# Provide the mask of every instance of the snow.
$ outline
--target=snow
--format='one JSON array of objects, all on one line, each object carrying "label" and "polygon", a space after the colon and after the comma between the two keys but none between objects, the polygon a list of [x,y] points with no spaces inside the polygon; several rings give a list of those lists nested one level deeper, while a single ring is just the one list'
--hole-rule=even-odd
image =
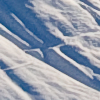
[{"label": "snow", "polygon": [[12,13],[13,14],[11,14],[14,19],[24,27],[27,32],[40,42],[43,43],[43,41],[41,40],[36,36],[29,30],[27,29],[21,20],[17,18],[17,16]]},{"label": "snow", "polygon": [[29,44],[21,39],[21,38],[11,32],[5,27],[1,24],[0,25],[0,29],[3,30],[12,36],[19,41],[27,46],[29,46]]},{"label": "snow", "polygon": [[[6,39],[4,37],[0,36],[0,40],[3,42],[0,42],[0,53],[5,55],[2,56],[6,56],[6,57],[3,57],[0,55],[0,59],[2,59],[2,61],[6,61],[5,63],[7,65],[9,65],[9,69],[1,69],[0,72],[0,94],[1,94],[0,98],[1,100],[5,99],[5,100],[9,99],[18,100],[53,100],[94,100],[99,100],[100,98],[100,93],[97,91],[91,88],[90,88],[66,75],[46,64],[31,56],[26,54],[19,48]],[[6,47],[6,45],[10,45],[12,47],[8,48]],[[19,62],[19,59],[22,59],[23,57],[23,62]],[[7,56],[9,59],[9,62],[7,62],[6,59]],[[9,50],[10,48],[10,51],[14,51],[13,52],[9,52]],[[13,60],[14,57],[14,59],[16,58],[18,60]],[[16,64],[16,67],[13,65]],[[1,67],[3,67],[2,64]],[[4,91],[1,90],[3,89]],[[5,51],[4,49],[5,47]],[[20,57],[19,55],[20,53]],[[12,61],[14,62],[11,62]]]},{"label": "snow", "polygon": [[[53,48],[58,54],[68,61],[79,69],[84,73],[90,77],[92,79],[94,78],[90,75],[92,75],[91,72],[92,71],[87,72],[88,70],[84,68],[86,67],[79,64],[70,58],[64,55],[59,49],[60,48],[55,48],[57,47]],[[80,66],[81,66],[81,67],[80,68]],[[89,74],[89,72],[90,72],[90,73]]]},{"label": "snow", "polygon": [[43,59],[44,57],[44,56],[41,50],[39,48],[37,49],[31,49],[29,50],[30,49],[26,50],[23,51],[28,51],[29,52],[34,51],[38,52],[41,56]]},{"label": "snow", "polygon": [[1,0],[0,3],[0,69],[0,100],[59,100],[100,100],[100,0],[20,0],[15,1],[11,0]]}]

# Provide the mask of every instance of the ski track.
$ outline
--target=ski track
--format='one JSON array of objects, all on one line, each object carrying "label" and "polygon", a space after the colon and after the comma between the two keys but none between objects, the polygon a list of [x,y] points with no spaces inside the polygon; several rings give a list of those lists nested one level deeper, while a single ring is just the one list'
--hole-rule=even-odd
[{"label": "ski track", "polygon": [[24,0],[20,1],[20,0],[15,1],[11,0],[7,1],[8,0],[1,0],[0,3],[0,62],[0,100],[59,100],[100,100],[100,0],[44,0],[38,1],[40,0]]}]

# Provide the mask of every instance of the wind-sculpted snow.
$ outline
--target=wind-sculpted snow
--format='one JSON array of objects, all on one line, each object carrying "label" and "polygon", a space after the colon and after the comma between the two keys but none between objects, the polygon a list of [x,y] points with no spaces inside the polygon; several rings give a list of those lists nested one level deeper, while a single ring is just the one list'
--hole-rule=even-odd
[{"label": "wind-sculpted snow", "polygon": [[[6,39],[4,37],[0,36],[0,41],[1,39],[0,46],[0,64],[1,68],[0,73],[0,99],[3,100],[26,100],[66,100],[99,100],[100,96],[100,92],[98,92],[73,79],[67,76],[48,65],[31,56],[28,55],[20,49]],[[8,45],[8,49],[7,47]]]},{"label": "wind-sculpted snow", "polygon": [[[3,92],[0,93],[0,100],[6,100],[7,98],[11,99],[20,100],[93,100],[100,100],[100,92],[95,91],[97,90],[100,91],[100,0],[0,0],[0,56],[1,76],[2,74],[1,81],[1,87],[6,80],[9,84],[6,83],[3,88],[6,92],[7,96],[3,95]],[[21,91],[21,94],[18,94],[18,91]],[[38,61],[38,59],[42,61]],[[48,64],[44,64],[44,62]],[[89,89],[89,91],[86,90]],[[23,96],[26,95],[26,97]]]}]

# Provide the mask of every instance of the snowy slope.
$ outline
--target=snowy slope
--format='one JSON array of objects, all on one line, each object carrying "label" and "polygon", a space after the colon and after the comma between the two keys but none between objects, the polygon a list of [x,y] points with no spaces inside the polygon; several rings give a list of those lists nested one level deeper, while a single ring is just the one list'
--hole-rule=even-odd
[{"label": "snowy slope", "polygon": [[[97,92],[97,91],[90,88],[67,76],[48,65],[31,56],[28,55],[9,41],[3,37],[1,35],[0,37],[0,41],[1,39],[0,46],[0,58],[2,62],[1,61],[0,80],[0,100],[41,100],[99,100],[100,98],[100,92]],[[5,63],[5,67],[4,69],[4,65]]]},{"label": "snowy slope", "polygon": [[100,98],[100,39],[100,0],[0,0],[0,65],[1,69],[0,96],[0,100],[4,100],[8,99],[13,100],[72,100],[99,100]]}]

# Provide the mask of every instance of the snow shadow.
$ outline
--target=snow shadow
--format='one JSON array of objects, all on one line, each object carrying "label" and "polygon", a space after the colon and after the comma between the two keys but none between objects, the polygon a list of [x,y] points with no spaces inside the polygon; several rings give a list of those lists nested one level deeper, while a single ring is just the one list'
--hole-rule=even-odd
[{"label": "snow shadow", "polygon": [[100,11],[100,9],[87,0],[79,0],[82,2],[95,9]]},{"label": "snow shadow", "polygon": [[7,75],[11,78],[11,80],[17,84],[21,89],[29,94],[36,100],[45,100],[41,98],[43,97],[42,96],[37,90],[37,88],[32,86],[24,81],[19,77],[15,74],[13,70],[9,70],[5,71]]},{"label": "snow shadow", "polygon": [[[94,77],[93,81],[92,79],[91,79],[87,76],[85,75],[87,74],[85,74],[75,66],[70,63],[70,62],[66,60],[55,52],[54,50],[50,49],[46,50],[43,51],[44,57],[45,62],[50,65],[56,69],[69,76],[77,80],[78,81],[79,81],[84,84],[95,89],[100,91],[100,81],[99,81]],[[70,53],[71,55],[71,50]],[[99,74],[99,71],[98,72]]]},{"label": "snow shadow", "polygon": [[[35,47],[40,47],[42,44],[33,37],[27,32],[26,31],[12,16],[11,15],[12,12],[10,11],[9,7],[6,6],[6,3],[5,3],[1,1],[0,2],[0,23],[3,25],[10,31],[14,34],[21,38],[23,40],[30,44],[30,46]],[[13,40],[12,42],[14,42]]]},{"label": "snow shadow", "polygon": [[[0,22],[8,29],[13,33],[20,37],[22,39],[29,43],[32,48],[35,48],[40,47],[38,48],[44,47],[48,47],[56,45],[62,42],[59,38],[57,38],[49,32],[49,30],[44,24],[42,21],[42,19],[38,18],[36,13],[34,12],[36,11],[33,11],[26,7],[25,6],[26,2],[27,4],[29,3],[28,0],[21,0],[21,1],[19,0],[15,1],[11,0],[7,1],[9,0],[4,0],[0,1],[0,3],[1,12],[0,16],[1,16]],[[44,42],[43,45],[33,37],[26,32],[21,25],[17,22],[16,21],[11,15],[11,13],[15,14],[24,24],[27,29],[29,30],[40,39]]]},{"label": "snow shadow", "polygon": [[19,76],[14,73],[14,70],[11,69],[7,70],[6,69],[10,67],[8,66],[4,63],[4,62],[0,60],[0,66],[2,70],[4,70],[8,77],[17,85],[24,91],[31,95],[33,95],[31,96],[35,98],[35,100],[45,100],[43,99],[42,98],[42,97],[40,93],[36,91],[37,89],[37,88],[30,85],[24,81],[19,77],[17,77]]},{"label": "snow shadow", "polygon": [[70,46],[71,45],[65,45],[67,46],[62,46],[60,49],[63,53],[78,63],[87,67],[91,68],[94,72],[94,73],[99,74],[100,74],[100,69],[93,65],[91,63],[87,57],[83,56],[82,55],[78,53],[78,48]]},{"label": "snow shadow", "polygon": [[1,35],[9,40],[19,47],[19,48],[24,49],[31,49],[29,48],[31,47],[27,46],[21,42],[19,41],[15,38],[3,30],[0,29],[0,35]]}]

